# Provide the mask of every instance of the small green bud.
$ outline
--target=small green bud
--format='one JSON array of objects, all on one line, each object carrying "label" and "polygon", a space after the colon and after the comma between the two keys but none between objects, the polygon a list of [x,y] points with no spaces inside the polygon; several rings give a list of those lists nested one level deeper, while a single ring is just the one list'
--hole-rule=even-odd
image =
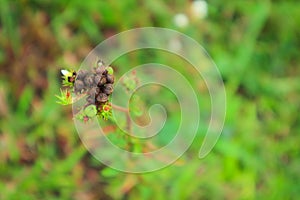
[{"label": "small green bud", "polygon": [[114,71],[112,67],[108,66],[110,67],[107,67],[107,70],[108,74],[113,75]]},{"label": "small green bud", "polygon": [[84,110],[85,115],[91,118],[92,117],[96,116],[97,112],[97,109],[95,105],[91,105],[87,106]]}]

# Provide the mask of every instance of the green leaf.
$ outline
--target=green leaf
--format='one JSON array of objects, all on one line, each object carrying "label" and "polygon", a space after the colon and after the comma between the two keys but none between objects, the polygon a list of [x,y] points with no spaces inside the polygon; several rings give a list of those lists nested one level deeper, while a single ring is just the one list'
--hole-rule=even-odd
[{"label": "green leaf", "polygon": [[32,88],[30,87],[26,87],[23,92],[20,98],[17,109],[18,111],[18,113],[22,113],[25,114],[28,110],[30,108],[31,102],[33,98],[34,92]]},{"label": "green leaf", "polygon": [[108,167],[106,168],[105,169],[101,171],[101,175],[108,178],[110,177],[114,177],[118,175],[119,173],[120,172],[116,170]]}]

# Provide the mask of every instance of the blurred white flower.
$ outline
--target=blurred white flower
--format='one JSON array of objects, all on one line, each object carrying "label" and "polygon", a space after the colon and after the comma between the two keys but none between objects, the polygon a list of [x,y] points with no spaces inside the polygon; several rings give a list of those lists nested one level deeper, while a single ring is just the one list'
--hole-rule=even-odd
[{"label": "blurred white flower", "polygon": [[175,25],[181,28],[182,28],[186,27],[189,23],[189,19],[188,18],[185,14],[181,13],[175,15],[173,20]]},{"label": "blurred white flower", "polygon": [[191,10],[192,14],[195,18],[202,19],[206,17],[208,12],[208,8],[207,3],[205,0],[196,0],[192,2],[191,6]]}]

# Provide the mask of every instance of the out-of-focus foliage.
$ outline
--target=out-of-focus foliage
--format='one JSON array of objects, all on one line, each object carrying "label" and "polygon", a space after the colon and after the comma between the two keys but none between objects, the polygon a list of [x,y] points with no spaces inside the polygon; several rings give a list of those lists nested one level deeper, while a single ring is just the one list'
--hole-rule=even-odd
[{"label": "out-of-focus foliage", "polygon": [[[0,0],[0,7],[0,192],[0,199],[247,199],[297,199],[300,195],[300,113],[300,1],[292,1],[226,1],[208,0],[208,15],[201,19],[194,17],[191,12],[191,1],[177,0],[158,1],[110,0],[105,1],[29,0],[12,1]],[[67,66],[76,69],[85,57],[97,44],[110,36],[128,29],[146,26],[156,26],[170,28],[183,32],[204,46],[216,63],[224,79],[227,95],[227,116],[222,135],[214,149],[208,156],[201,160],[196,156],[203,138],[200,133],[182,160],[160,171],[139,175],[122,173],[103,166],[86,151],[80,141],[73,125],[70,107],[62,107],[56,104],[55,94],[59,94],[60,80],[59,70]],[[129,56],[124,56],[114,63],[117,73],[123,73],[127,66],[155,61],[178,66],[187,64],[162,53],[149,52],[148,56],[134,52]],[[174,16],[180,12],[187,16],[188,22],[187,26],[178,26],[174,21]],[[200,91],[205,90],[201,82],[196,80],[191,70],[184,73]],[[172,132],[177,126],[175,118],[165,130]],[[157,97],[156,101],[168,101],[169,95]],[[210,112],[208,107],[201,112]]]}]

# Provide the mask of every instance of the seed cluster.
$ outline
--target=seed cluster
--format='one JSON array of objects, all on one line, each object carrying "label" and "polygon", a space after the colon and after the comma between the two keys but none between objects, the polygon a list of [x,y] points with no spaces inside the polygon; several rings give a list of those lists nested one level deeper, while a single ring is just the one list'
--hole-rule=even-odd
[{"label": "seed cluster", "polygon": [[88,72],[87,70],[79,70],[77,73],[76,80],[74,84],[74,92],[78,94],[79,93],[86,93],[87,95],[86,102],[87,100],[87,105],[94,104],[95,104],[98,110],[101,110],[104,104],[105,105],[108,101],[109,95],[111,95],[113,91],[114,76],[111,67],[107,67],[102,63],[104,62],[98,61],[97,66],[92,72]]}]

